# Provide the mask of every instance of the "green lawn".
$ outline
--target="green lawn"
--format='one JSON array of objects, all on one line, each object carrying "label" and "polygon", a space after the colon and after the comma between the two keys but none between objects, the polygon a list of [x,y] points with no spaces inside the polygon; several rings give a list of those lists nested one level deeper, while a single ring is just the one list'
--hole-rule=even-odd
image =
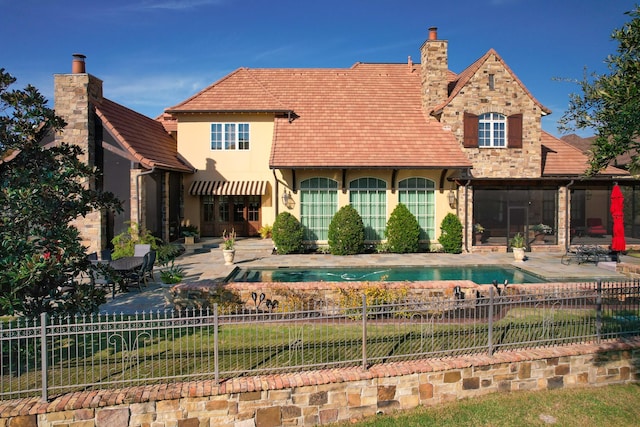
[{"label": "green lawn", "polygon": [[357,423],[334,424],[334,427],[342,426],[363,427],[389,427],[393,426],[412,427],[435,426],[441,427],[454,426],[489,426],[493,427],[508,426],[544,426],[548,425],[588,427],[593,426],[639,426],[640,422],[640,384],[630,384],[601,387],[530,392],[498,393],[478,398],[463,400],[427,408],[421,408],[394,415],[382,415]]}]

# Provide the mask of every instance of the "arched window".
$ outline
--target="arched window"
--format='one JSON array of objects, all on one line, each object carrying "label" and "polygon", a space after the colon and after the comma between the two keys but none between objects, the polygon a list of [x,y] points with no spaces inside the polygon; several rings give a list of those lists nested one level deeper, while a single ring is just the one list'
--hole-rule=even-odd
[{"label": "arched window", "polygon": [[398,194],[399,202],[405,205],[416,218],[420,226],[420,240],[429,240],[435,237],[435,183],[431,180],[425,178],[413,177],[399,181],[398,186]]},{"label": "arched window", "polygon": [[318,177],[303,180],[300,184],[300,219],[301,223],[304,228],[304,239],[308,241],[324,241],[328,240],[328,231],[329,225],[333,216],[337,211],[338,189],[338,182],[328,178]]},{"label": "arched window", "polygon": [[386,226],[387,215],[386,188],[386,181],[379,179],[370,177],[368,178],[362,178],[351,181],[349,186],[350,192],[350,203],[358,212],[362,218],[365,228],[365,240],[372,241],[383,240]]},{"label": "arched window", "polygon": [[478,147],[506,147],[506,117],[499,113],[492,113],[481,114],[478,119]]}]

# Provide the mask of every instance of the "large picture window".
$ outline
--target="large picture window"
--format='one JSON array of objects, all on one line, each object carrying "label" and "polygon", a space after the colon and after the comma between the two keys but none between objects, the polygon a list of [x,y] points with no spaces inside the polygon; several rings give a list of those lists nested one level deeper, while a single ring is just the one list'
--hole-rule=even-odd
[{"label": "large picture window", "polygon": [[249,150],[250,144],[250,128],[248,123],[211,123],[211,150]]},{"label": "large picture window", "polygon": [[398,182],[398,194],[399,202],[405,205],[416,218],[420,226],[420,240],[429,240],[435,236],[435,183],[428,179],[415,177],[402,180]]},{"label": "large picture window", "polygon": [[328,240],[328,233],[329,225],[334,215],[337,211],[338,199],[338,182],[329,178],[317,177],[301,181],[300,187],[300,217],[301,223],[304,229],[304,239],[308,241],[324,241]]},{"label": "large picture window", "polygon": [[359,213],[363,221],[365,229],[365,240],[370,241],[378,241],[383,239],[387,218],[386,213],[387,209],[386,192],[386,181],[379,179],[378,178],[362,178],[351,181],[349,188],[350,190],[350,203]]}]

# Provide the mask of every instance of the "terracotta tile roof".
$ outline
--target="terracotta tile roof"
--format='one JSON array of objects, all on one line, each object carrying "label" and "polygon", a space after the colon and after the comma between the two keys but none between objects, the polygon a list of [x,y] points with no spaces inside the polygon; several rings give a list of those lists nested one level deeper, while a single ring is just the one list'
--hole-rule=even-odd
[{"label": "terracotta tile roof", "polygon": [[[239,69],[182,103],[167,110],[170,114],[209,111],[266,111],[276,113],[273,148],[270,158],[270,168],[396,167],[401,168],[464,168],[472,166],[452,133],[435,120],[425,115],[421,107],[419,65],[397,64],[370,64],[358,63],[347,69]],[[287,112],[295,113],[295,120],[289,120]]]},{"label": "terracotta tile roof", "polygon": [[[555,137],[548,133],[543,131],[542,134],[542,150],[543,176],[563,176],[572,175],[579,176],[583,175],[588,166],[588,157],[582,151],[571,144]],[[627,171],[609,165],[604,171],[600,172],[599,176],[630,176]]]},{"label": "terracotta tile roof", "polygon": [[140,114],[105,98],[96,108],[96,113],[105,127],[137,161],[146,168],[150,169],[154,167],[170,170],[186,172],[191,172],[195,169],[177,154],[177,143],[165,130],[162,123]]},{"label": "terracotta tile roof", "polygon": [[542,111],[542,112],[549,115],[552,111],[542,105],[529,91],[501,57],[494,49],[491,49],[459,74],[457,78],[449,83],[449,97],[445,101],[438,105],[433,107],[431,113],[437,113],[448,105],[458,94],[481,67],[491,56],[495,56],[496,60],[501,63],[506,70],[514,79]]},{"label": "terracotta tile roof", "polygon": [[163,113],[155,119],[156,121],[160,122],[163,126],[166,132],[177,132],[177,127],[178,127],[176,118],[170,114],[166,113]]}]

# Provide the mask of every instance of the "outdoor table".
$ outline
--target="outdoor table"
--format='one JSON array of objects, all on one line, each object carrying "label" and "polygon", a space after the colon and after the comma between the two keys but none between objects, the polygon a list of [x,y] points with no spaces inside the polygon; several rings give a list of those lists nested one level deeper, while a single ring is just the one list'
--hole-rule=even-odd
[{"label": "outdoor table", "polygon": [[144,257],[140,257],[130,256],[108,261],[106,260],[93,260],[91,264],[98,265],[106,265],[116,272],[117,272],[121,280],[107,280],[112,283],[112,297],[115,297],[116,289],[116,282],[121,285],[125,284],[125,279],[129,273],[138,269],[142,266]]}]

